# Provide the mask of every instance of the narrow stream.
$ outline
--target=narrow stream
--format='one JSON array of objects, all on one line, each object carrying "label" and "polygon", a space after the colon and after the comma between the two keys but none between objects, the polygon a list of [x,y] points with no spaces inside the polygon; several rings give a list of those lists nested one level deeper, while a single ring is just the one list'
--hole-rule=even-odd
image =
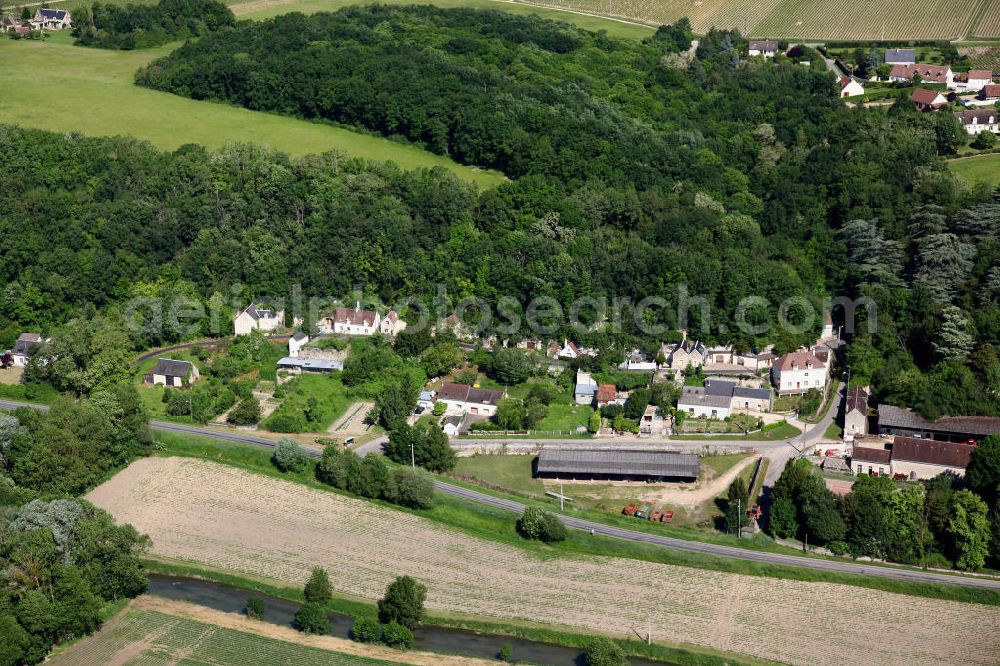
[{"label": "narrow stream", "polygon": [[[584,655],[577,649],[511,637],[482,634],[469,631],[434,627],[425,627],[414,630],[415,647],[422,650],[451,653],[495,660],[502,646],[509,643],[512,648],[512,659],[522,662],[555,666],[585,666]],[[265,601],[263,620],[277,625],[291,626],[298,604],[240,588],[198,579],[151,574],[148,593],[172,600],[185,601],[224,612],[243,613],[247,596],[257,596]],[[349,638],[354,618],[330,612],[331,635],[341,638]],[[663,666],[667,663],[632,657],[630,661],[633,666]]]}]

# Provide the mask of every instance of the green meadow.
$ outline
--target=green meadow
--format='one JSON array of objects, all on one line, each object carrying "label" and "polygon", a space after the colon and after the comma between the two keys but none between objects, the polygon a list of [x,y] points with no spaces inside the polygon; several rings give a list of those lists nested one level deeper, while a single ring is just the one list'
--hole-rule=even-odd
[{"label": "green meadow", "polygon": [[958,159],[949,161],[948,166],[959,178],[971,184],[985,183],[991,186],[1000,186],[1000,153],[993,153],[984,155]]},{"label": "green meadow", "polygon": [[[505,180],[499,172],[461,165],[443,156],[432,154],[416,146],[341,127],[205,101],[196,101],[134,85],[134,73],[142,66],[174,49],[176,44],[148,50],[124,52],[75,47],[69,33],[51,33],[46,41],[0,39],[0,90],[0,124],[12,124],[58,132],[74,132],[94,136],[132,135],[168,151],[190,142],[213,148],[240,142],[252,142],[295,156],[335,150],[347,155],[377,161],[392,161],[404,169],[443,167],[486,190]],[[652,33],[650,28],[612,20],[499,0],[433,0],[433,4],[446,7],[498,8],[520,14],[532,13],[569,22],[589,30],[605,30],[612,36],[640,39]],[[260,20],[295,11],[306,13],[330,11],[359,2],[352,0],[259,0],[231,4],[240,19]],[[408,0],[382,0],[395,4],[413,4]],[[73,8],[78,0],[58,3]]]},{"label": "green meadow", "polygon": [[140,87],[132,83],[137,68],[167,53],[177,45],[138,51],[113,51],[72,46],[70,34],[56,34],[45,41],[0,39],[0,90],[0,122],[59,132],[74,132],[96,136],[132,135],[169,151],[189,142],[216,148],[239,142],[254,142],[294,156],[336,150],[350,156],[379,161],[392,161],[406,169],[441,166],[486,189],[498,185],[504,177],[498,172],[460,165],[449,159],[409,145],[339,127],[204,101],[197,101]]}]

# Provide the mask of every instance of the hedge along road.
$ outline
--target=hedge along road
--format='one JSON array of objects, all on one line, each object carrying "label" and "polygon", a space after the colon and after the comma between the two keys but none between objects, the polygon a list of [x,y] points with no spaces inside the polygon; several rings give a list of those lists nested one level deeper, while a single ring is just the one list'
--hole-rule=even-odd
[{"label": "hedge along road", "polygon": [[[568,527],[600,535],[667,548],[769,564],[798,567],[831,572],[874,576],[915,582],[957,585],[1000,590],[1000,579],[972,577],[884,566],[808,558],[799,556],[749,550],[736,547],[688,540],[636,531],[560,514],[556,514]],[[195,435],[235,443],[273,449],[276,441],[251,435],[211,428],[151,420],[150,425],[153,429]],[[519,514],[523,512],[525,505],[510,499],[490,495],[441,481],[435,481],[436,491],[449,496]],[[47,406],[15,401],[0,400],[0,409],[10,410],[25,407],[47,410]],[[317,457],[321,455],[317,450],[305,449],[310,456]]]}]

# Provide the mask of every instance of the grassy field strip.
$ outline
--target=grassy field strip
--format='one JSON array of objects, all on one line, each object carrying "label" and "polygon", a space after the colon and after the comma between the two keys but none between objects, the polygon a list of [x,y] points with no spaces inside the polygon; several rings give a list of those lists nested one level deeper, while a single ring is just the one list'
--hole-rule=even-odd
[{"label": "grassy field strip", "polygon": [[480,666],[488,661],[422,652],[401,652],[383,647],[366,645],[330,636],[306,636],[288,627],[283,627],[187,603],[145,596],[132,601],[127,608],[107,623],[98,633],[60,653],[48,662],[57,666],[75,664],[158,664],[193,663],[217,666],[242,666],[249,663],[339,666],[373,666],[400,663],[422,666]]},{"label": "grassy field strip", "polygon": [[624,636],[652,621],[654,627],[669,627],[669,640],[799,664],[839,663],[843,658],[843,646],[859,632],[879,637],[854,659],[861,664],[891,663],[989,663],[1000,626],[1000,607],[920,598],[835,584],[774,579],[602,556],[567,556],[547,548],[530,548],[481,539],[410,513],[201,460],[176,458],[148,458],[137,462],[87,496],[89,500],[153,537],[152,555],[300,585],[314,564],[331,570],[338,595],[375,600],[395,574],[409,574],[428,584],[428,606],[434,610],[501,620],[536,622]]},{"label": "grassy field strip", "polygon": [[[556,20],[564,21],[589,30],[606,30],[610,36],[626,38],[641,39],[650,35],[653,28],[640,24],[647,21],[632,22],[598,15],[603,12],[569,8],[555,8],[544,3],[524,2],[517,0],[421,0],[421,3],[447,8],[456,7],[468,7],[490,9],[499,9],[520,15],[533,14]],[[369,4],[368,0],[251,0],[244,2],[229,3],[236,17],[260,20],[295,11],[307,14],[323,11],[334,11],[342,7],[360,4]],[[380,4],[394,4],[405,5],[414,4],[414,0],[382,0]]]},{"label": "grassy field strip", "polygon": [[125,52],[74,47],[68,34],[59,34],[45,42],[0,39],[0,86],[5,92],[0,97],[0,122],[60,132],[79,132],[86,135],[109,136],[130,134],[169,151],[187,143],[197,143],[213,148],[239,142],[254,142],[295,156],[337,150],[351,156],[380,161],[392,160],[405,169],[441,166],[486,189],[505,180],[500,173],[459,165],[446,157],[434,155],[419,148],[333,126],[209,102],[197,101],[136,86],[132,81],[137,68],[171,51],[176,44],[149,50]]},{"label": "grassy field strip", "polygon": [[994,153],[983,155],[956,159],[948,161],[948,168],[960,178],[971,184],[982,183],[992,186],[1000,186],[1000,153]]},{"label": "grassy field strip", "polygon": [[[983,12],[976,34],[983,37],[1000,37],[1000,4],[1000,0],[930,0],[923,2],[911,0],[745,0],[539,0],[531,4],[629,19],[655,25],[672,22],[684,16],[689,17],[696,32],[704,34],[713,26],[739,29],[751,36],[800,38],[818,40],[879,39],[962,39]],[[991,2],[990,7],[984,11],[983,2]]]}]

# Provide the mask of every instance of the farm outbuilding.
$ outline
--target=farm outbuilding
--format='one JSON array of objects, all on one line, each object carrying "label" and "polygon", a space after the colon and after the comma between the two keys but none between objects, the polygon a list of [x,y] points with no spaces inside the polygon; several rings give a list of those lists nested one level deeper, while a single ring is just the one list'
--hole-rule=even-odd
[{"label": "farm outbuilding", "polygon": [[699,473],[699,455],[653,449],[625,448],[545,447],[540,451],[536,471],[537,475],[550,478],[585,480],[630,480],[653,481],[681,480],[686,481],[697,480]]}]

